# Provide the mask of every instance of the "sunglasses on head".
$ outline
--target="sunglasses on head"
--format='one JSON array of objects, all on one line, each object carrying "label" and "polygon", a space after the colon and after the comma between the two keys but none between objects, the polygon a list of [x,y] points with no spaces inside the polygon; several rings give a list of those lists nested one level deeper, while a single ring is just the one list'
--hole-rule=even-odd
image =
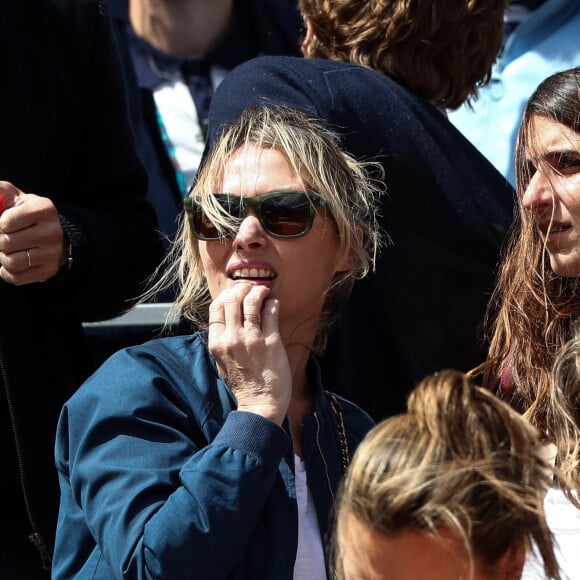
[{"label": "sunglasses on head", "polygon": [[[231,194],[221,193],[214,194],[214,198],[227,214],[240,220],[244,218],[248,209],[253,209],[263,228],[269,236],[276,238],[296,238],[304,236],[309,232],[313,224],[316,206],[326,207],[326,201],[318,194],[311,191],[275,191],[253,197],[243,197]],[[223,234],[205,213],[201,205],[189,197],[184,200],[184,207],[193,233],[197,239],[205,241],[214,241],[228,236]],[[236,235],[232,230],[230,236]]]}]

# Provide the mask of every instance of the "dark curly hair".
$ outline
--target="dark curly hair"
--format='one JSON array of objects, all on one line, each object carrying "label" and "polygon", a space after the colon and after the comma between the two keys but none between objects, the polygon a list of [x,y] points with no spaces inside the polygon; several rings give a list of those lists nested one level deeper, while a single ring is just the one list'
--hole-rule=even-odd
[{"label": "dark curly hair", "polygon": [[314,37],[307,49],[307,57],[345,61],[361,65],[385,74],[431,102],[441,109],[455,109],[476,97],[478,88],[489,82],[492,67],[501,45],[503,34],[503,16],[508,4],[508,0],[446,0],[442,1],[408,0],[299,0],[299,7],[305,20],[310,24]]}]

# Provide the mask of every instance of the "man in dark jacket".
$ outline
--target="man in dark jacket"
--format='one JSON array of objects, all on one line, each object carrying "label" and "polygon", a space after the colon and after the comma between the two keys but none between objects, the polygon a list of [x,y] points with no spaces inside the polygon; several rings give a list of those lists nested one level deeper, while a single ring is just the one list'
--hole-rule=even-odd
[{"label": "man in dark jacket", "polygon": [[[295,0],[217,0],[213,2],[190,0],[152,2],[148,0],[108,0],[115,37],[122,61],[137,149],[149,177],[148,198],[156,209],[161,231],[170,238],[174,235],[182,200],[192,183],[203,148],[210,102],[214,90],[226,73],[241,63],[259,55],[298,55],[302,22]],[[172,132],[171,115],[179,115],[180,135]],[[189,140],[180,140],[184,130]],[[166,96],[157,96],[165,91]],[[179,91],[181,84],[185,90]]]},{"label": "man in dark jacket", "polygon": [[58,507],[58,485],[54,461],[54,439],[58,415],[63,403],[94,369],[80,322],[107,319],[126,311],[161,258],[163,251],[153,210],[146,200],[146,176],[136,154],[127,116],[121,73],[111,36],[106,8],[101,0],[3,0],[0,4],[0,70],[3,81],[1,95],[0,194],[6,207],[0,218],[0,429],[2,433],[0,487],[4,507],[0,523],[0,571],[3,578],[48,578]]},{"label": "man in dark jacket", "polygon": [[403,410],[408,391],[426,374],[448,367],[467,370],[483,361],[486,350],[479,330],[495,277],[495,269],[506,229],[511,222],[514,191],[504,178],[447,120],[444,108],[457,106],[477,93],[477,86],[485,81],[502,40],[504,1],[414,3],[399,1],[385,3],[381,13],[366,10],[366,0],[351,0],[329,14],[319,0],[299,1],[308,29],[302,51],[310,58],[261,57],[240,66],[228,75],[215,93],[210,112],[208,149],[226,124],[237,118],[243,109],[266,101],[287,105],[321,118],[343,135],[344,147],[360,159],[381,159],[385,170],[382,224],[394,243],[382,251],[374,274],[356,284],[322,361],[326,384],[364,408],[377,420]]}]

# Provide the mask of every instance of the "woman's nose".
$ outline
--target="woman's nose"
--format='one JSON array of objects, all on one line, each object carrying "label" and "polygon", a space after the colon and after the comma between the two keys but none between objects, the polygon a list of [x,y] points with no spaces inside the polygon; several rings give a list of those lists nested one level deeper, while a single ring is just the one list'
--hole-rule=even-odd
[{"label": "woman's nose", "polygon": [[264,246],[267,242],[268,235],[263,228],[258,218],[253,210],[249,210],[245,217],[243,219],[234,239],[235,246],[241,248],[258,248]]},{"label": "woman's nose", "polygon": [[539,171],[536,171],[532,177],[526,189],[522,198],[522,205],[527,209],[536,210],[552,206],[554,199],[554,194],[552,186],[548,178]]}]

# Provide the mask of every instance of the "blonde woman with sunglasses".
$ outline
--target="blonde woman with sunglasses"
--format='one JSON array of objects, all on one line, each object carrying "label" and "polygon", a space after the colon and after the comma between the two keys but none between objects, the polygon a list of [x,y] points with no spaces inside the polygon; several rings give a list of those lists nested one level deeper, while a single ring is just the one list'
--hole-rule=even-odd
[{"label": "blonde woman with sunglasses", "polygon": [[289,109],[264,107],[248,111],[221,137],[205,162],[186,203],[179,236],[157,289],[178,280],[181,286],[175,309],[203,329],[194,335],[162,338],[116,353],[66,403],[59,421],[56,454],[62,497],[53,572],[54,578],[87,578],[320,579],[327,578],[324,545],[337,487],[359,442],[373,424],[369,416],[353,404],[329,393],[322,385],[316,354],[322,352],[333,314],[348,294],[354,280],[371,269],[379,241],[375,217],[376,190],[367,168],[340,150],[336,137],[316,121]]},{"label": "blonde woman with sunglasses", "polygon": [[[494,282],[502,242],[512,219],[514,192],[502,175],[450,124],[444,112],[476,97],[479,86],[486,83],[502,39],[506,0],[413,1],[405,0],[299,0],[299,6],[306,28],[302,51],[306,58],[265,56],[245,62],[228,74],[213,95],[208,134],[208,145],[247,107],[267,103],[285,104],[319,118],[341,134],[344,148],[359,160],[379,160],[385,169],[379,222],[393,242],[377,260],[375,273],[356,285],[331,334],[321,362],[323,373],[336,391],[363,407],[376,421],[404,410],[407,394],[422,377],[441,368],[470,369],[485,360],[486,345],[481,340],[480,326]],[[386,368],[389,372],[379,388],[375,377],[384,377]]]}]

